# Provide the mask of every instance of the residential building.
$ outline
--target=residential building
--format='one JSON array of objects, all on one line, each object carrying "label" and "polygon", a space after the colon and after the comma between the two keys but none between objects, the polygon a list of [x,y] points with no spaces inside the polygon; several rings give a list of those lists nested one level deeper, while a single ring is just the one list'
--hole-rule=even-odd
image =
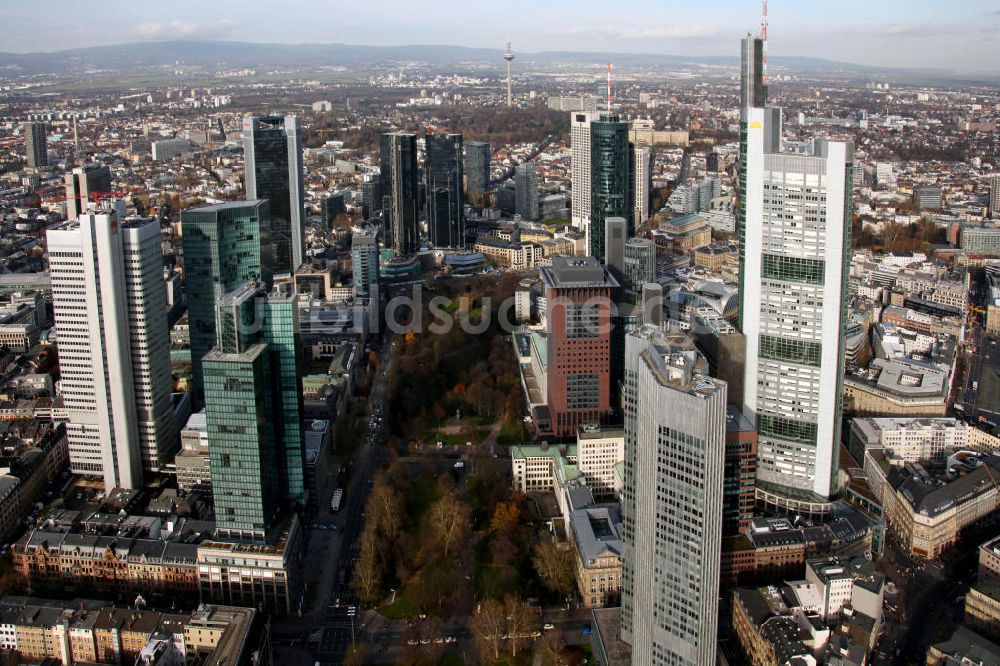
[{"label": "residential building", "polygon": [[534,221],[539,220],[539,178],[537,166],[530,163],[518,164],[515,170],[515,211],[523,220]]},{"label": "residential building", "polygon": [[625,479],[622,496],[625,554],[622,596],[622,638],[632,646],[632,662],[640,664],[715,664],[721,546],[726,408],[726,385],[707,376],[707,364],[686,337],[669,337],[656,327],[645,326],[627,336],[625,375]]},{"label": "residential building", "polygon": [[605,221],[610,217],[621,217],[629,220],[626,237],[633,237],[635,226],[632,217],[629,167],[630,157],[628,131],[628,124],[616,114],[602,113],[598,119],[590,122],[590,150],[591,200],[589,222],[587,226],[589,255],[594,257],[602,264],[607,261],[604,245],[606,238]]},{"label": "residential building", "polygon": [[740,327],[747,340],[743,412],[758,429],[758,498],[769,504],[806,513],[824,513],[836,490],[844,350],[843,331],[845,318],[851,216],[849,181],[854,150],[850,144],[817,140],[800,153],[780,152],[781,109],[750,109],[740,140],[748,147],[741,177],[740,218]]},{"label": "residential building", "polygon": [[466,190],[470,196],[481,196],[490,189],[491,173],[491,148],[489,143],[479,142],[467,142],[465,146],[465,160]]},{"label": "residential building", "polygon": [[426,137],[426,164],[427,222],[431,245],[440,248],[456,248],[461,249],[465,247],[463,154],[463,139],[461,134],[428,133]]},{"label": "residential building", "polygon": [[40,169],[48,166],[48,156],[47,141],[48,125],[43,122],[27,122],[22,127],[22,131],[24,139],[27,167],[35,169]]},{"label": "residential building", "polygon": [[979,547],[978,570],[978,579],[983,580],[1000,579],[1000,535],[986,542]]},{"label": "residential building", "polygon": [[107,195],[111,193],[112,186],[111,173],[109,166],[87,165],[88,166],[74,168],[71,173],[65,174],[66,197],[66,216],[68,220],[74,220],[81,214],[87,210],[89,204],[95,199],[95,195]]},{"label": "residential building", "polygon": [[385,245],[393,247],[395,257],[414,255],[419,247],[418,220],[418,180],[416,134],[397,132],[382,135],[380,152],[383,205],[383,227],[387,237]]},{"label": "residential building", "polygon": [[586,228],[590,221],[591,213],[591,190],[592,186],[591,175],[591,123],[596,116],[596,109],[592,112],[571,112],[570,138],[571,170],[571,202],[572,224],[578,228]]},{"label": "residential building", "polygon": [[964,616],[965,622],[969,627],[985,636],[1000,637],[1000,580],[980,580],[972,584],[965,598]]},{"label": "residential building", "polygon": [[633,229],[643,224],[647,221],[650,215],[650,203],[652,176],[652,149],[648,146],[637,146],[633,144],[630,147],[630,166],[629,171],[632,202],[632,211]]},{"label": "residential building", "polygon": [[268,288],[272,281],[272,252],[269,205],[267,201],[235,201],[187,209],[182,214],[185,285],[187,298],[192,370],[192,391],[196,409],[203,404],[203,378],[202,359],[217,342],[215,305],[219,298],[246,283],[257,282]]},{"label": "residential building", "polygon": [[547,342],[547,427],[536,421],[536,426],[542,432],[550,432],[557,437],[574,437],[580,425],[599,424],[607,417],[610,409],[610,364],[611,294],[619,285],[610,272],[593,257],[574,258],[553,257],[551,266],[540,268],[546,302]]},{"label": "residential building", "polygon": [[367,231],[353,234],[351,248],[353,282],[355,295],[371,297],[377,302],[379,289],[379,266],[378,241],[374,232]]},{"label": "residential building", "polygon": [[243,138],[245,161],[246,199],[250,202],[266,199],[269,205],[272,270],[275,275],[291,275],[303,261],[305,248],[304,175],[302,159],[302,140],[298,117],[293,115],[277,116],[243,117]]},{"label": "residential building", "polygon": [[152,219],[123,220],[122,210],[106,209],[88,214],[47,232],[55,325],[59,329],[60,389],[66,414],[71,469],[74,473],[102,477],[106,487],[142,488],[144,472],[159,471],[172,459],[178,442],[171,395],[170,342],[166,318],[166,292],[163,284],[160,225]]}]

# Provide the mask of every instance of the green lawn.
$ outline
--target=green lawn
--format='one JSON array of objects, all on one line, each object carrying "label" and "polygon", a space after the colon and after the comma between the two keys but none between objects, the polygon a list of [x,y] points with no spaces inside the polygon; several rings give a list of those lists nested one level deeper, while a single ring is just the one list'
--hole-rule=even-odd
[{"label": "green lawn", "polygon": [[388,619],[392,620],[409,619],[417,617],[420,611],[415,602],[404,592],[396,595],[396,601],[380,608],[378,612]]}]

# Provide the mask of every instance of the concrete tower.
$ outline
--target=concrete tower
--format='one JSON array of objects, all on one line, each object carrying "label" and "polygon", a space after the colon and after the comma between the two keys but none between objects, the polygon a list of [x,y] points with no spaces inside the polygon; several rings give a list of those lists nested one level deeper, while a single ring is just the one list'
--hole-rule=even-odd
[{"label": "concrete tower", "polygon": [[511,50],[511,44],[508,39],[507,46],[507,50],[503,57],[507,63],[507,106],[512,108],[512,62],[514,59],[514,55]]}]

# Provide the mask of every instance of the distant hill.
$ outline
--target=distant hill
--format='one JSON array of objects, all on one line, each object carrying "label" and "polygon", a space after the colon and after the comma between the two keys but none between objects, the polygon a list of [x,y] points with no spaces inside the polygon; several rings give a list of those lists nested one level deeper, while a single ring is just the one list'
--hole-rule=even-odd
[{"label": "distant hill", "polygon": [[[379,46],[336,44],[276,44],[227,41],[178,41],[156,41],[22,54],[0,53],[0,73],[77,75],[96,70],[114,70],[120,72],[139,72],[180,64],[190,67],[218,68],[315,68],[327,66],[376,65],[416,61],[439,65],[462,63],[496,63],[498,70],[502,67],[502,50],[440,45]],[[592,64],[611,62],[621,68],[668,66],[737,66],[737,56],[715,56],[701,57],[669,55],[551,51],[531,53],[517,53],[519,63],[540,65],[561,63]],[[959,78],[945,70],[889,69],[813,58],[771,56],[772,65],[796,73],[848,73],[871,76],[881,73],[903,74],[908,78]],[[997,79],[997,75],[983,75],[987,79]]]}]

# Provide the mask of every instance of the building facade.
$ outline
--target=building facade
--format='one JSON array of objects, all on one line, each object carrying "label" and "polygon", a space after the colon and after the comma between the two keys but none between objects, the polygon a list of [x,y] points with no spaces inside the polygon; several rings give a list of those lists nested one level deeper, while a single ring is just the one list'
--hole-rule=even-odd
[{"label": "building facade", "polygon": [[588,229],[588,246],[590,255],[605,263],[605,220],[610,217],[621,217],[629,220],[626,238],[634,235],[634,224],[632,218],[629,165],[630,155],[627,122],[621,120],[618,115],[605,113],[590,123],[591,134],[590,145],[591,202]]},{"label": "building facade", "polygon": [[788,500],[785,507],[808,512],[823,511],[823,504],[836,493],[837,457],[841,421],[847,280],[850,242],[852,145],[816,140],[808,154],[780,153],[781,109],[750,109],[740,142],[746,145],[741,201],[740,326],[746,338],[746,370],[743,412],[758,429],[758,484],[771,487],[769,497]]},{"label": "building facade", "polygon": [[22,129],[25,145],[25,150],[27,165],[30,168],[38,169],[48,166],[47,136],[48,130],[47,124],[42,122],[28,122],[23,125]]},{"label": "building facade", "polygon": [[76,167],[72,172],[65,175],[66,197],[66,215],[68,220],[75,220],[81,213],[85,212],[93,196],[98,193],[107,194],[111,192],[112,183],[110,167],[105,166],[89,165],[82,167]]},{"label": "building facade", "polygon": [[465,247],[463,153],[463,139],[461,134],[428,133],[426,137],[427,159],[426,164],[427,221],[431,245],[435,247],[461,249]]},{"label": "building facade", "polygon": [[247,201],[266,199],[269,203],[273,273],[280,275],[291,275],[303,261],[305,248],[304,175],[302,160],[302,139],[297,115],[277,116],[245,117],[243,121],[243,141],[244,145]]},{"label": "building facade", "polygon": [[470,196],[481,196],[490,189],[491,171],[491,149],[490,144],[483,142],[467,142],[465,146],[465,162],[466,190]]},{"label": "building facade", "polygon": [[418,180],[416,134],[396,132],[382,135],[380,149],[383,207],[383,223],[387,238],[384,244],[392,246],[395,256],[405,256],[415,254],[419,245],[418,222]]},{"label": "building facade", "polygon": [[154,219],[122,220],[122,210],[108,210],[85,215],[47,233],[55,322],[59,332],[61,393],[68,418],[67,431],[72,472],[102,477],[108,490],[114,487],[142,488],[144,471],[159,471],[172,457],[178,441],[171,398],[170,343],[166,317],[166,292],[163,284],[160,226]]},{"label": "building facade", "polygon": [[539,178],[537,165],[528,163],[518,165],[515,169],[515,213],[525,220],[536,222],[539,218]]},{"label": "building facade", "polygon": [[591,210],[591,123],[597,113],[575,112],[571,114],[570,138],[571,166],[571,212],[573,225],[579,228],[585,228],[589,222]]}]

